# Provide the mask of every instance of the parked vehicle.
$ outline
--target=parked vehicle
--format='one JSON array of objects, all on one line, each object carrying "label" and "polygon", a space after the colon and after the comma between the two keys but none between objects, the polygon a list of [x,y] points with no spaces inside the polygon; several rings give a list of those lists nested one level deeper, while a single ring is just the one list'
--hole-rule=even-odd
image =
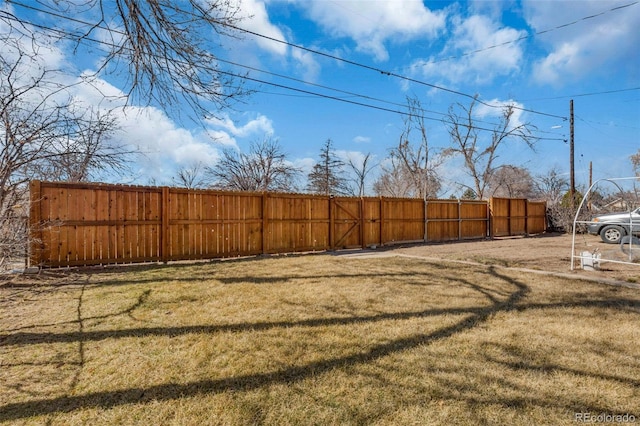
[{"label": "parked vehicle", "polygon": [[630,212],[605,214],[593,218],[590,222],[587,229],[589,234],[600,235],[602,242],[614,244],[620,243],[623,237],[632,234],[640,237],[640,207]]}]

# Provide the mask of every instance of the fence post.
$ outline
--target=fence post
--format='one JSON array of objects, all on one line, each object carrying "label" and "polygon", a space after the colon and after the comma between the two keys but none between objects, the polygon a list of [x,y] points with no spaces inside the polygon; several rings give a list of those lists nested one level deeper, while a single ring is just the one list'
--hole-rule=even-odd
[{"label": "fence post", "polygon": [[35,180],[30,182],[29,224],[28,228],[29,236],[28,249],[30,252],[28,258],[29,266],[35,265],[37,266],[41,265],[42,261],[43,238],[42,225],[41,199],[42,195],[42,186],[41,181]]},{"label": "fence post", "polygon": [[462,209],[461,205],[462,201],[458,198],[457,206],[458,226],[458,241],[462,241],[462,222],[461,213]]},{"label": "fence post", "polygon": [[524,210],[525,220],[524,224],[525,236],[529,236],[529,201],[527,198],[524,202]]},{"label": "fence post", "polygon": [[380,214],[380,246],[384,246],[384,197],[380,195],[380,210],[379,208]]},{"label": "fence post", "polygon": [[428,234],[428,201],[425,197],[424,202],[424,207],[423,212],[424,218],[423,223],[424,227],[423,238],[423,242],[425,243],[427,242]]},{"label": "fence post", "polygon": [[262,240],[262,254],[267,254],[267,240],[268,216],[267,212],[268,202],[268,193],[263,191],[262,196],[262,236],[261,234]]},{"label": "fence post", "polygon": [[330,250],[335,250],[335,243],[334,238],[335,240],[334,231],[334,216],[333,212],[334,206],[334,200],[333,198],[330,194],[328,197],[328,203],[329,225],[329,240]]},{"label": "fence post", "polygon": [[169,216],[169,200],[170,198],[169,187],[163,186],[161,194],[161,232],[160,253],[160,257],[163,263],[167,263],[169,259],[169,229],[170,225]]},{"label": "fence post", "polygon": [[360,230],[361,248],[364,249],[366,248],[365,233],[365,205],[364,198],[360,196]]},{"label": "fence post", "polygon": [[489,239],[493,239],[494,232],[493,231],[492,208],[493,201],[493,197],[491,197],[487,203],[486,205],[487,209],[487,217],[488,233]]}]

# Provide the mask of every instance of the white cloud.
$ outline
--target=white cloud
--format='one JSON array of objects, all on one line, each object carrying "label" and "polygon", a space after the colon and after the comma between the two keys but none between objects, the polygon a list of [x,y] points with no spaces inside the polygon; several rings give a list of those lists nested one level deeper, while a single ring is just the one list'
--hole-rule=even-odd
[{"label": "white cloud", "polygon": [[277,41],[270,40],[263,37],[251,37],[255,42],[261,48],[279,56],[286,55],[287,51],[287,44],[277,42],[286,40],[281,30],[270,22],[269,17],[264,2],[257,0],[241,0],[240,2],[242,7],[243,15],[247,17],[241,23],[242,28],[249,30],[258,34],[264,35]]},{"label": "white cloud", "polygon": [[210,118],[207,123],[215,129],[222,129],[227,132],[236,137],[248,137],[253,135],[268,134],[272,134],[274,133],[272,121],[260,113],[255,119],[250,120],[245,124],[241,126],[237,126],[235,122],[227,115],[221,118]]},{"label": "white cloud", "polygon": [[316,160],[312,158],[308,157],[300,158],[295,159],[291,162],[293,166],[301,170],[301,172],[305,177],[312,171],[315,164],[316,164]]},{"label": "white cloud", "polygon": [[371,142],[371,138],[369,137],[361,136],[357,136],[352,140],[356,143],[369,143]]},{"label": "white cloud", "polygon": [[178,127],[161,111],[152,107],[128,107],[124,110],[115,110],[121,112],[120,121],[121,129],[117,136],[123,144],[128,144],[141,152],[140,167],[139,173],[148,178],[152,178],[160,183],[169,181],[177,166],[191,164],[198,161],[207,164],[213,164],[219,157],[217,147],[210,137],[204,134],[195,134],[186,129]]},{"label": "white cloud", "polygon": [[296,4],[307,11],[310,17],[334,37],[350,37],[356,42],[358,50],[373,55],[378,61],[385,61],[390,57],[384,43],[388,41],[436,37],[445,25],[445,12],[433,12],[426,8],[421,0],[381,1],[315,1],[297,0]]},{"label": "white cloud", "polygon": [[336,157],[348,164],[349,161],[351,161],[355,164],[360,164],[366,155],[359,151],[335,150],[334,153]]},{"label": "white cloud", "polygon": [[524,105],[512,100],[504,100],[492,99],[494,100],[482,101],[485,103],[478,103],[474,108],[474,115],[478,118],[482,119],[487,118],[501,118],[503,115],[504,107],[511,105],[515,107],[512,115],[510,119],[510,129],[520,126],[524,124],[523,117],[525,111],[523,111]]},{"label": "white cloud", "polygon": [[[533,77],[538,83],[558,85],[583,77],[610,76],[612,71],[624,61],[637,64],[640,60],[638,45],[640,45],[640,4],[635,4],[616,10],[611,10],[626,3],[603,2],[596,0],[586,0],[578,2],[563,2],[560,8],[557,3],[531,0],[524,0],[523,5],[527,21],[536,32],[552,30],[536,36],[536,40],[546,46],[550,51],[533,65]],[[568,23],[575,23],[566,27],[555,28]]]},{"label": "white cloud", "polygon": [[[513,41],[525,36],[526,32],[507,27],[502,27],[501,24],[484,15],[474,15],[464,19],[459,16],[452,17],[452,23],[453,27],[451,37],[441,54],[437,57],[417,60],[412,64],[412,69],[423,76],[429,78],[437,78],[453,83],[467,83],[484,84],[489,83],[499,76],[509,75],[519,71],[523,60],[523,53],[521,44]],[[439,61],[438,57],[453,58]]]},{"label": "white cloud", "polygon": [[300,73],[305,81],[313,82],[317,81],[320,73],[320,65],[316,60],[314,54],[300,49],[292,49],[292,56],[298,63],[298,68],[302,70]]}]

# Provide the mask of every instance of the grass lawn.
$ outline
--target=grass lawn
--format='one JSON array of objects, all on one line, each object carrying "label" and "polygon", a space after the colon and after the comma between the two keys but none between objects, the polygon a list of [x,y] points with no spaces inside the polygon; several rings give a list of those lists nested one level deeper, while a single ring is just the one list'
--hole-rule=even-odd
[{"label": "grass lawn", "polygon": [[53,273],[0,286],[0,422],[35,424],[255,425],[486,424],[575,424],[576,414],[633,416],[640,422],[640,291],[491,267],[435,263],[419,259],[394,257],[372,259],[314,255],[204,263]]}]

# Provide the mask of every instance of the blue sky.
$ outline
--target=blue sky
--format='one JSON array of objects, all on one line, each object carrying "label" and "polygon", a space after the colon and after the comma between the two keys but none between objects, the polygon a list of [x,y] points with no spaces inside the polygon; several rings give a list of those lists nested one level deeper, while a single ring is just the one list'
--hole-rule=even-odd
[{"label": "blue sky", "polygon": [[[201,161],[212,165],[226,146],[246,151],[250,143],[271,134],[278,139],[291,162],[308,172],[328,137],[332,139],[338,156],[356,159],[369,152],[380,164],[398,140],[404,121],[400,114],[379,109],[401,110],[407,96],[417,97],[427,112],[429,146],[436,150],[451,144],[441,118],[454,102],[468,106],[475,93],[487,104],[515,103],[519,108],[516,120],[534,125],[539,139],[533,152],[520,142],[502,148],[498,163],[527,167],[535,177],[554,167],[569,173],[569,120],[569,101],[574,99],[576,182],[587,185],[589,162],[593,162],[593,179],[632,176],[630,157],[640,146],[640,3],[632,0],[612,1],[547,1],[543,0],[447,2],[443,1],[383,0],[241,0],[243,14],[248,17],[238,25],[248,31],[238,40],[229,39],[217,54],[226,61],[251,67],[224,65],[228,69],[265,83],[247,82],[256,92],[232,111],[226,111],[206,123],[206,130],[185,120],[175,121],[153,106],[132,106],[122,112],[120,140],[146,152],[135,166],[133,175],[110,178],[123,183],[147,183],[170,184],[177,168]],[[44,61],[80,75],[93,70],[101,58],[75,55],[69,45],[58,44],[40,52]],[[444,181],[442,197],[462,194],[460,183],[469,183],[458,160],[450,160],[439,169]],[[117,76],[104,75],[98,83],[102,91],[117,94],[125,87]],[[500,110],[479,105],[477,119],[487,123],[495,122]],[[92,104],[101,101],[94,88],[78,88],[77,96]],[[3,4],[17,16],[30,17],[33,13],[20,6]]]}]

